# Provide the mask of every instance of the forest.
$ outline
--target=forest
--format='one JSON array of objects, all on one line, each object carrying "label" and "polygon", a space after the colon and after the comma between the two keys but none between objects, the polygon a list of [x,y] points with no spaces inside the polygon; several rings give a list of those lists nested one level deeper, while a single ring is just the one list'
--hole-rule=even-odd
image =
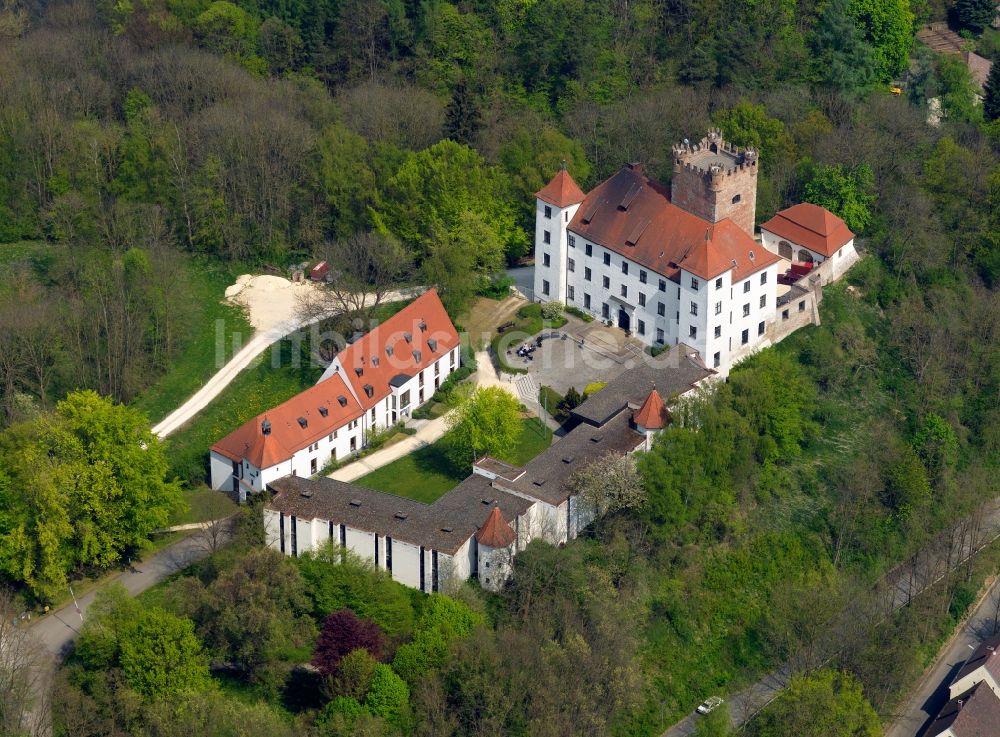
[{"label": "forest", "polygon": [[[751,734],[875,735],[998,562],[993,548],[890,617],[863,616],[831,642],[829,624],[885,573],[992,501],[1000,452],[1000,64],[994,64],[981,104],[966,66],[914,42],[920,24],[947,20],[977,53],[1000,62],[1000,40],[982,0],[738,0],[727,5],[696,0],[288,0],[106,0],[45,3],[0,0],[0,428],[0,571],[14,585],[47,597],[69,572],[106,567],[143,543],[135,537],[160,523],[179,493],[139,413],[169,369],[194,351],[203,323],[222,314],[216,300],[235,273],[273,269],[373,242],[391,257],[394,281],[437,285],[454,315],[504,267],[528,255],[536,192],[563,162],[585,190],[631,160],[668,182],[672,144],[718,125],[730,141],[761,149],[757,221],[797,201],[817,202],[838,213],[858,234],[866,257],[824,297],[821,322],[748,361],[710,399],[689,406],[640,463],[645,501],[611,515],[562,551],[535,544],[518,557],[510,586],[495,596],[470,587],[426,599],[348,561],[331,566],[332,550],[295,561],[270,556],[248,511],[236,543],[135,601],[113,591],[104,596],[53,690],[57,734],[78,735],[273,735],[657,735],[711,693],[730,693],[784,662],[796,664],[792,688],[746,728]],[[105,465],[121,440],[147,444],[157,495]],[[30,530],[46,522],[53,540],[43,561],[32,557]],[[928,125],[929,97],[940,99],[944,120]],[[95,531],[79,505],[98,510],[107,524]],[[726,735],[726,725],[703,719],[700,734]],[[11,705],[0,699],[0,724],[11,734]]]}]

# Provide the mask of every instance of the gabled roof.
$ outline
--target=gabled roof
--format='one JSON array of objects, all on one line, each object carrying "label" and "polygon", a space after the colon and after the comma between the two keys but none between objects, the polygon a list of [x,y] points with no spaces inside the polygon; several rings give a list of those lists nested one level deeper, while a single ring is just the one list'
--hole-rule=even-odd
[{"label": "gabled roof", "polygon": [[990,73],[992,61],[973,52],[963,52],[963,57],[973,79],[981,91],[984,88]]},{"label": "gabled roof", "polygon": [[980,668],[984,668],[996,679],[1000,682],[1000,655],[996,654],[1000,646],[1000,635],[994,635],[980,643],[953,679],[951,683],[956,683],[966,676]]},{"label": "gabled roof", "polygon": [[[436,291],[431,289],[339,353],[337,357],[349,382],[363,407],[368,409],[390,394],[392,386],[401,386],[407,377],[411,378],[459,345],[459,337]],[[370,393],[364,389],[370,386]]]},{"label": "gabled roof", "polygon": [[854,238],[854,235],[840,218],[820,206],[810,203],[801,203],[781,211],[761,226],[761,231],[765,230],[791,242],[800,245],[829,258],[840,248]]},{"label": "gabled roof", "polygon": [[776,262],[778,258],[755,243],[753,238],[728,218],[713,224],[670,203],[669,188],[646,177],[638,164],[628,164],[588,194],[568,227],[573,233],[616,252],[661,275],[676,279],[681,268],[704,279],[710,279],[732,269],[735,281]]},{"label": "gabled roof", "polygon": [[506,548],[515,540],[515,534],[503,515],[498,506],[494,506],[483,525],[476,533],[476,538],[479,544],[494,548]]},{"label": "gabled roof", "polygon": [[548,184],[536,193],[537,198],[561,208],[582,202],[586,196],[566,169],[562,168],[552,179]]},{"label": "gabled roof", "polygon": [[1000,698],[981,680],[969,690],[946,703],[942,708],[925,733],[926,737],[936,737],[943,734],[955,735],[953,737],[984,737],[996,735],[1000,721]]},{"label": "gabled roof", "polygon": [[[364,410],[354,398],[341,376],[335,374],[283,403],[253,418],[211,446],[212,450],[234,461],[248,460],[261,470],[291,458],[293,454],[362,415]],[[265,436],[262,429],[264,419],[270,423],[271,433]]]},{"label": "gabled roof", "polygon": [[666,426],[670,419],[669,413],[663,402],[662,398],[655,388],[650,393],[641,407],[633,416],[633,420],[636,425],[648,429],[660,429]]}]

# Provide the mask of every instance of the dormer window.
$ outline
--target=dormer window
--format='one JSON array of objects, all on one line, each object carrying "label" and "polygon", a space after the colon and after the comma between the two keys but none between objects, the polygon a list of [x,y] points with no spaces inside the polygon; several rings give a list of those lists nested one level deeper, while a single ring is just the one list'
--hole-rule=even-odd
[{"label": "dormer window", "polygon": [[393,354],[394,350],[392,346],[386,346],[385,351],[387,355],[391,357]]},{"label": "dormer window", "polygon": [[421,332],[426,332],[427,328],[427,324],[425,321],[421,321],[418,326]]},{"label": "dormer window", "polygon": [[436,352],[438,348],[438,342],[432,338],[427,340],[428,346],[432,352]]},{"label": "dormer window", "polygon": [[408,343],[408,344],[412,342],[412,334],[408,332],[405,332],[403,336],[406,343]]},{"label": "dormer window", "polygon": [[371,360],[372,365],[377,367],[379,364],[379,357],[375,356],[373,356]]},{"label": "dormer window", "polygon": [[324,406],[320,406],[318,410],[320,414],[324,418],[328,416],[328,408]]},{"label": "dormer window", "polygon": [[346,407],[348,403],[346,398],[344,395],[340,395],[337,397],[338,403],[339,403],[341,407]]},{"label": "dormer window", "polygon": [[363,375],[363,368],[361,367],[356,367],[355,370],[356,375],[359,377]]},{"label": "dormer window", "polygon": [[300,427],[303,429],[307,428],[308,424],[308,423],[307,419],[303,417],[298,417],[297,421]]},{"label": "dormer window", "polygon": [[365,384],[363,388],[364,392],[369,398],[373,398],[374,391],[373,386],[369,384]]},{"label": "dormer window", "polygon": [[414,361],[419,364],[421,362],[422,354],[420,350],[413,350],[412,354],[413,354]]}]

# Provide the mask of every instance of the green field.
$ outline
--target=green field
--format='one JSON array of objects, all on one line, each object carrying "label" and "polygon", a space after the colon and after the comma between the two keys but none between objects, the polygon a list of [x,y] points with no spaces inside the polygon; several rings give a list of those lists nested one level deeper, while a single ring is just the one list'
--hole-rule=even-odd
[{"label": "green field", "polygon": [[167,455],[171,465],[171,472],[184,480],[195,483],[204,481],[207,477],[207,465],[208,449],[212,444],[255,416],[287,400],[313,385],[322,373],[322,368],[314,365],[304,357],[294,366],[292,361],[293,345],[291,341],[285,340],[277,344],[278,367],[272,367],[273,350],[267,351],[256,359],[245,369],[206,407],[199,412],[191,421],[165,440]]},{"label": "green field", "polygon": [[133,401],[133,406],[145,412],[153,424],[161,420],[193,394],[233,356],[233,337],[237,335],[244,344],[252,337],[254,331],[240,307],[223,302],[225,289],[234,283],[240,271],[239,267],[198,259],[189,263],[190,287],[199,312],[191,321],[191,330],[185,341],[183,349],[178,352],[169,369],[151,386]]},{"label": "green field", "polygon": [[[358,479],[356,483],[361,486],[398,495],[426,503],[431,503],[462,481],[470,472],[468,467],[456,468],[445,455],[443,442],[439,441],[401,458]],[[506,460],[521,465],[537,455],[551,444],[552,432],[534,417],[523,419],[521,433],[515,448]]]}]

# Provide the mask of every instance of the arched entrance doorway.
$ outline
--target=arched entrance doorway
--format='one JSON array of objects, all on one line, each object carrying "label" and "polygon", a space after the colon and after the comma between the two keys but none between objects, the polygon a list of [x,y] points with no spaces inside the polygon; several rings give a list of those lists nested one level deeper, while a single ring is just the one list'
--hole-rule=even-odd
[{"label": "arched entrance doorway", "polygon": [[798,258],[799,262],[806,263],[813,263],[814,259],[811,253],[804,249],[800,249],[798,254]]},{"label": "arched entrance doorway", "polygon": [[631,327],[631,318],[629,313],[623,307],[619,307],[618,318],[618,327],[626,331],[630,331]]},{"label": "arched entrance doorway", "polygon": [[781,240],[778,245],[778,255],[790,261],[794,258],[793,248],[790,243],[784,240]]}]

